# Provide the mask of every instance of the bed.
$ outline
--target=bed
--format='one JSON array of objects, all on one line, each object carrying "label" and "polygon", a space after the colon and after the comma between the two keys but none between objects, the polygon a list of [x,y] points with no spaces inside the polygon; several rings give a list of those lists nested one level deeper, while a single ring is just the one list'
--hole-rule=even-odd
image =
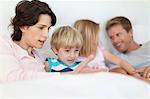
[{"label": "bed", "polygon": [[7,97],[46,97],[44,96],[51,97],[98,97],[143,97],[140,99],[150,99],[150,84],[132,77],[119,74],[103,72],[101,72],[99,73],[86,74],[70,75],[52,76],[48,78],[34,80],[24,81],[20,81],[11,83],[1,84],[0,85],[1,92],[0,96]]}]

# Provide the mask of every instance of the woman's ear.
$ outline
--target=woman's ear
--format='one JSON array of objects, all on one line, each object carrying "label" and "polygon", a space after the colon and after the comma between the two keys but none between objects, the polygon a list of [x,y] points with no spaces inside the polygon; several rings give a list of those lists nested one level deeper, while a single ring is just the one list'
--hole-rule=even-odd
[{"label": "woman's ear", "polygon": [[57,55],[58,55],[58,51],[55,47],[51,47],[52,51]]},{"label": "woman's ear", "polygon": [[28,27],[26,26],[21,26],[20,29],[23,33],[24,32],[26,31]]}]

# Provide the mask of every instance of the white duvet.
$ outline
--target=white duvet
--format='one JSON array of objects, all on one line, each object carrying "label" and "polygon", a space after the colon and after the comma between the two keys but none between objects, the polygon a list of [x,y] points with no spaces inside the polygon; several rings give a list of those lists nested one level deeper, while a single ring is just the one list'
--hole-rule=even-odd
[{"label": "white duvet", "polygon": [[22,81],[4,84],[1,84],[0,87],[0,96],[9,97],[15,96],[16,97],[33,96],[37,97],[41,96],[41,97],[45,96],[52,97],[143,97],[140,99],[150,99],[150,84],[144,82],[139,80],[132,77],[121,75],[122,74],[106,73],[101,72],[99,73],[88,74],[72,75],[66,75],[56,76],[52,76],[48,78],[41,79],[29,81]]}]

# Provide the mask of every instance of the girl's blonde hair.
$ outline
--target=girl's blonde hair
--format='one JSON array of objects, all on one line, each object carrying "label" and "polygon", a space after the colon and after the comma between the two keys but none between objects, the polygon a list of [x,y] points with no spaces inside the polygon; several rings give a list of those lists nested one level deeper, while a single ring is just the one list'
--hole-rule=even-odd
[{"label": "girl's blonde hair", "polygon": [[98,35],[100,28],[99,24],[93,21],[86,19],[80,19],[82,20],[77,20],[74,24],[74,26],[78,31],[79,32],[82,34],[83,40],[83,45],[81,50],[80,53],[81,56],[86,56],[86,57],[90,55],[91,54],[95,54],[98,42]]},{"label": "girl's blonde hair", "polygon": [[56,30],[52,35],[50,43],[52,48],[56,48],[54,49],[59,50],[61,48],[81,48],[83,44],[83,39],[81,34],[75,29],[69,26],[62,26],[57,29]]}]

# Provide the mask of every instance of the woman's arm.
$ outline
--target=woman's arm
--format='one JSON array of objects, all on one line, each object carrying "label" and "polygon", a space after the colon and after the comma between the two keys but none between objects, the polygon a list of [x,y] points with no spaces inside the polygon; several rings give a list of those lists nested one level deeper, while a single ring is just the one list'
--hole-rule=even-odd
[{"label": "woman's arm", "polygon": [[[30,69],[25,69],[21,66],[25,63],[21,63],[20,60],[18,60],[19,55],[17,55],[14,53],[18,50],[14,50],[16,49],[14,48],[13,47],[12,41],[3,39],[0,36],[0,81],[5,82],[15,81],[20,80],[26,80],[40,78],[47,77],[51,75],[55,75],[55,73],[51,74],[53,73],[47,73],[43,71],[39,71],[36,69],[37,65],[36,65],[34,70],[34,68]],[[29,65],[28,67],[30,67]]]}]

